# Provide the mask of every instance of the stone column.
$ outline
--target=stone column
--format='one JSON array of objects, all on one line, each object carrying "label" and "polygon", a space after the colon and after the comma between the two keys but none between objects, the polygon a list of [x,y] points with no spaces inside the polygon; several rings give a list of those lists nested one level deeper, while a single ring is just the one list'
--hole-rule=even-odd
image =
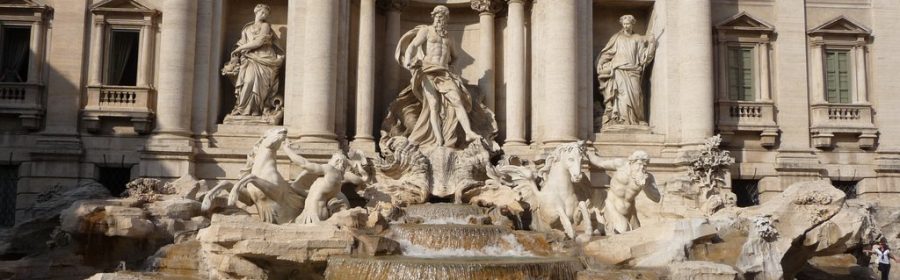
[{"label": "stone column", "polygon": [[26,78],[29,83],[36,83],[40,82],[41,70],[41,65],[43,54],[44,26],[43,19],[42,17],[41,19],[32,23],[31,30],[30,52],[29,59],[29,66],[27,76]]},{"label": "stone column", "polygon": [[299,113],[300,121],[299,134],[301,142],[331,143],[336,144],[335,123],[335,106],[337,90],[338,60],[338,35],[339,30],[338,21],[340,1],[306,1],[304,36],[305,46],[303,68],[303,83]]},{"label": "stone column", "polygon": [[[299,137],[300,130],[304,125],[301,119],[302,97],[304,73],[304,60],[303,55],[306,44],[304,30],[305,7],[309,1],[288,1],[287,23],[285,53],[285,79],[281,82],[285,84],[284,101],[285,101],[283,122],[288,131],[288,136],[293,140]],[[221,24],[223,32],[221,34],[224,39],[224,33],[225,20],[223,19]],[[231,42],[223,42],[224,47]],[[224,5],[223,10],[228,7]]]},{"label": "stone column", "polygon": [[759,68],[756,70],[760,73],[759,78],[760,99],[764,101],[768,101],[772,100],[771,96],[770,81],[769,56],[769,43],[761,43],[758,45],[759,57]]},{"label": "stone column", "polygon": [[218,116],[221,106],[221,96],[222,92],[220,83],[221,75],[220,69],[224,65],[222,55],[225,44],[224,40],[225,34],[225,20],[226,12],[225,7],[228,6],[229,0],[220,0],[218,1],[213,1],[213,6],[211,43],[210,52],[210,64],[211,62],[209,87],[210,95],[207,101],[207,126],[206,130],[211,133],[216,131],[218,123]]},{"label": "stone column", "polygon": [[92,35],[91,52],[89,71],[89,86],[97,86],[102,84],[102,60],[104,45],[104,39],[105,19],[103,15],[94,15]]},{"label": "stone column", "polygon": [[860,39],[857,44],[854,48],[853,52],[855,55],[855,70],[856,78],[855,76],[856,84],[855,82],[856,90],[856,99],[852,102],[857,103],[868,103],[867,92],[866,64],[865,45],[866,43],[864,39]]},{"label": "stone column", "polygon": [[678,34],[680,50],[678,57],[680,84],[682,119],[682,143],[701,143],[706,138],[713,135],[714,127],[714,110],[713,45],[710,0],[683,0],[675,3],[678,7],[678,14],[683,16],[677,17]]},{"label": "stone column", "polygon": [[354,137],[353,146],[358,149],[374,152],[373,121],[375,100],[374,96],[375,86],[375,15],[375,0],[360,0],[358,45],[358,49],[356,101],[356,133]]},{"label": "stone column", "polygon": [[526,133],[527,99],[525,87],[526,86],[525,59],[525,0],[508,0],[507,38],[504,42],[505,48],[504,68],[506,87],[506,133],[505,146],[515,145],[522,146],[526,145]]},{"label": "stone column", "polygon": [[153,64],[151,58],[152,51],[155,45],[153,39],[155,36],[153,26],[153,15],[148,15],[144,17],[145,25],[141,27],[140,36],[140,44],[138,56],[138,65],[136,81],[136,85],[139,87],[150,87],[150,74],[152,71]]},{"label": "stone column", "polygon": [[826,103],[825,95],[824,74],[823,41],[819,39],[812,39],[809,44],[813,48],[810,52],[810,60],[809,62],[811,71],[810,75],[812,100],[813,104],[819,104]]},{"label": "stone column", "polygon": [[384,56],[382,64],[383,76],[384,77],[383,86],[384,90],[380,102],[383,106],[378,107],[383,110],[377,115],[377,119],[381,121],[385,115],[388,105],[393,101],[400,90],[400,75],[402,67],[395,61],[394,54],[397,44],[403,32],[401,29],[401,12],[408,4],[410,0],[378,0],[377,5],[386,12],[386,22]]},{"label": "stone column", "polygon": [[496,111],[495,76],[495,50],[494,19],[495,13],[499,11],[502,7],[502,3],[497,0],[471,0],[470,4],[472,9],[479,12],[480,44],[478,62],[482,72],[482,76],[478,82],[478,87],[485,101],[485,105],[491,109]]},{"label": "stone column", "polygon": [[197,27],[196,55],[194,63],[195,70],[194,74],[195,78],[194,87],[192,115],[192,130],[198,141],[205,145],[209,142],[205,137],[209,134],[207,122],[209,107],[208,101],[213,93],[210,89],[211,80],[219,81],[219,65],[212,63],[212,57],[221,54],[212,52],[212,39],[214,31],[213,22],[215,0],[197,0],[198,4]]},{"label": "stone column", "polygon": [[578,139],[579,126],[578,115],[578,80],[579,74],[577,70],[578,60],[578,39],[577,32],[578,20],[577,3],[573,1],[558,1],[546,6],[546,27],[544,42],[546,59],[544,64],[536,67],[544,67],[544,92],[538,94],[543,95],[547,113],[543,114],[544,144],[553,144],[574,141]]},{"label": "stone column", "polygon": [[157,115],[156,133],[183,136],[191,136],[191,109],[193,90],[193,81],[197,15],[198,4],[196,0],[166,0],[163,5],[163,16],[161,29],[159,82],[157,88]]}]

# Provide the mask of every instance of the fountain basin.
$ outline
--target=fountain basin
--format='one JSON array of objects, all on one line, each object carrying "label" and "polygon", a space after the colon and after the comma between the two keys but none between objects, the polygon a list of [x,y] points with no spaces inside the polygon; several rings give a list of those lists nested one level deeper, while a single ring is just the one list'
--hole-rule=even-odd
[{"label": "fountain basin", "polygon": [[418,258],[402,256],[357,257],[343,256],[329,257],[325,278],[333,280],[351,280],[362,279],[383,280],[455,279],[557,279],[561,280],[576,279],[576,274],[584,268],[579,259],[568,257],[455,257],[433,258]]}]

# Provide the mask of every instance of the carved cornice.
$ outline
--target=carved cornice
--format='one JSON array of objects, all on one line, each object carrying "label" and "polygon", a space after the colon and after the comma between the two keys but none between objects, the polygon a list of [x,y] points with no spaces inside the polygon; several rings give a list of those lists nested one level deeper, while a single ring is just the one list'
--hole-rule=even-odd
[{"label": "carved cornice", "polygon": [[379,8],[383,10],[388,11],[392,10],[401,11],[406,8],[409,4],[410,0],[376,0],[376,4]]},{"label": "carved cornice", "polygon": [[471,0],[471,8],[476,11],[480,13],[489,13],[494,14],[500,11],[503,7],[502,1],[496,0]]}]

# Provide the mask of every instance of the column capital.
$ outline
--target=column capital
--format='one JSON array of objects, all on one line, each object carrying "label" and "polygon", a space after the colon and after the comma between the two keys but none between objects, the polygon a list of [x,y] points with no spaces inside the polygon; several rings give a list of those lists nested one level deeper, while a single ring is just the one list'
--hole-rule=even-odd
[{"label": "column capital", "polygon": [[490,14],[494,14],[498,12],[502,9],[503,5],[503,1],[495,0],[471,0],[470,4],[472,9],[482,14],[488,13]]},{"label": "column capital", "polygon": [[381,9],[387,11],[393,10],[397,11],[401,11],[407,7],[409,3],[409,0],[377,0],[376,5]]}]

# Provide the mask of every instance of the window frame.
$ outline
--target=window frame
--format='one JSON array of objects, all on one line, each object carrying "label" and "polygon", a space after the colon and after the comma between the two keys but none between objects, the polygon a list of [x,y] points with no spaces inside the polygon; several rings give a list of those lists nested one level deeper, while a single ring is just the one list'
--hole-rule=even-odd
[{"label": "window frame", "polygon": [[[7,28],[27,28],[29,34],[28,38],[29,50],[29,58],[27,62],[29,64],[26,68],[24,81],[20,82],[6,82],[9,83],[19,83],[24,84],[37,77],[30,77],[32,73],[28,70],[35,61],[31,61],[31,52],[30,48],[33,43],[34,37],[33,39],[34,33],[31,29],[35,27],[31,23],[19,22],[13,21],[12,23],[4,22],[0,23],[0,52],[4,53],[6,52],[5,48],[7,36]],[[0,67],[4,66],[3,56],[0,56]]]},{"label": "window frame", "polygon": [[[757,101],[759,96],[758,90],[759,86],[757,83],[759,83],[758,74],[759,76],[759,51],[756,45],[751,43],[732,43],[726,45],[723,61],[725,69],[723,71],[722,75],[725,75],[725,95],[729,101]],[[739,92],[737,93],[733,92],[732,75],[731,71],[733,67],[731,63],[732,61],[732,50],[736,50],[735,49],[743,51],[749,49],[750,51],[750,85],[749,94],[750,98],[746,99],[742,98],[747,96],[746,92]],[[746,83],[744,83],[742,87],[746,87]],[[738,71],[743,72],[743,68]],[[742,61],[745,58],[741,57]]]},{"label": "window frame", "polygon": [[[718,61],[716,70],[717,96],[718,101],[737,102],[768,102],[772,100],[771,87],[771,80],[772,72],[771,63],[772,39],[774,35],[774,26],[750,15],[745,12],[741,12],[715,25],[716,45],[715,54]],[[752,98],[748,100],[732,99],[729,77],[729,65],[728,60],[729,48],[740,47],[753,48],[752,71]]]},{"label": "window frame", "polygon": [[[101,81],[102,85],[111,86],[138,87],[139,83],[137,77],[142,68],[140,56],[142,55],[143,47],[142,41],[143,37],[141,33],[141,27],[137,27],[133,25],[118,25],[120,24],[112,25],[108,24],[104,33],[104,37],[103,56],[101,66],[101,75],[102,73]],[[113,37],[113,33],[118,31],[124,31],[137,32],[138,42],[137,64],[135,68],[136,73],[135,74],[136,79],[134,85],[113,85],[109,80],[109,70],[112,51]]]},{"label": "window frame", "polygon": [[[854,95],[854,89],[857,82],[852,78],[856,72],[854,65],[854,54],[852,48],[844,46],[831,46],[823,49],[823,67],[824,83],[823,85],[826,102],[834,104],[853,104],[855,100]],[[830,71],[829,68],[830,63],[828,58],[830,53],[832,52],[846,55],[846,68],[847,76],[846,87],[847,96],[842,96],[841,92],[844,90],[840,87],[846,83],[841,82],[840,69],[836,69],[836,77],[835,77],[837,86],[836,91],[836,101],[829,100],[829,80],[828,76]],[[835,67],[840,68],[840,61],[835,61]],[[844,102],[842,97],[846,97],[846,102]]]},{"label": "window frame", "polygon": [[[155,10],[149,8],[137,1],[130,1],[134,8],[129,9],[104,7],[112,1],[106,0],[95,4],[91,9],[93,16],[91,51],[91,56],[89,68],[89,87],[102,87],[106,86],[119,87],[129,87],[147,89],[153,89],[153,75],[155,66],[156,44],[155,40],[159,13]],[[127,86],[109,85],[108,80],[108,65],[112,34],[113,30],[134,30],[139,32],[138,39],[138,61],[135,86]]]},{"label": "window frame", "polygon": [[[844,16],[839,16],[819,26],[808,31],[809,47],[811,62],[809,66],[812,79],[813,104],[833,104],[837,105],[860,104],[869,104],[868,91],[868,67],[869,63],[868,50],[869,41],[871,37],[871,30]],[[828,97],[827,74],[828,70],[827,53],[832,50],[848,51],[849,102],[829,102]]]}]

